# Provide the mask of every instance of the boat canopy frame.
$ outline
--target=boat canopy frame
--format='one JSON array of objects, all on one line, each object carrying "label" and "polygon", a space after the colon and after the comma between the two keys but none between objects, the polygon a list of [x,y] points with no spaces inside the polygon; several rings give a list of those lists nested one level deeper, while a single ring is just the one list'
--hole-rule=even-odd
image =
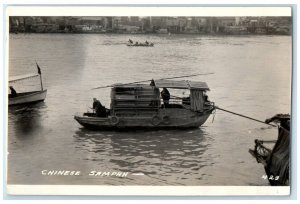
[{"label": "boat canopy frame", "polygon": [[37,73],[31,73],[33,74],[29,74],[14,76],[10,76],[9,79],[9,83],[13,83],[19,81],[25,80],[31,78],[33,78],[39,76],[39,74]]},{"label": "boat canopy frame", "polygon": [[175,80],[153,80],[154,82],[155,87],[160,88],[165,88],[182,89],[195,89],[203,91],[208,91],[210,90],[206,82],[202,82],[186,80],[179,80],[181,81]]},{"label": "boat canopy frame", "polygon": [[190,97],[189,101],[191,110],[196,111],[203,112],[204,110],[204,106],[207,99],[205,97],[205,92],[210,90],[206,82],[193,81],[185,80],[158,80],[153,80],[155,87],[160,88],[182,89],[186,89],[190,90]]}]

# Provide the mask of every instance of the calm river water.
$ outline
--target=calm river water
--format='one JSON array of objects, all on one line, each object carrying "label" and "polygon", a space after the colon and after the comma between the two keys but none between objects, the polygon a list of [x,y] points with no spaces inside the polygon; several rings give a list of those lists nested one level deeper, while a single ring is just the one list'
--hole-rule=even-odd
[{"label": "calm river water", "polygon": [[[240,36],[156,35],[55,34],[9,34],[9,76],[37,72],[35,62],[37,61],[42,70],[44,87],[49,91],[45,102],[27,107],[16,107],[8,109],[8,184],[81,184],[104,185],[225,185],[269,185],[268,181],[261,178],[265,173],[263,168],[248,152],[248,148],[254,148],[254,139],[277,139],[277,129],[224,112],[217,111],[213,120],[213,114],[200,129],[120,132],[108,131],[90,131],[81,127],[73,118],[75,112],[84,112],[91,106],[93,97],[98,97],[105,106],[109,108],[110,98],[110,89],[90,90],[94,87],[119,83],[193,74],[213,72],[213,75],[192,77],[188,79],[207,82],[211,90],[208,94],[211,101],[223,108],[262,120],[279,113],[290,113],[291,103],[291,36]],[[27,91],[40,88],[38,78],[13,84],[17,91]],[[43,170],[49,171],[53,170],[80,171],[79,176],[46,176],[42,174]],[[129,38],[135,41],[154,41],[155,47],[127,47],[126,43]],[[126,177],[108,176],[90,176],[90,171],[105,172],[129,172]]]}]

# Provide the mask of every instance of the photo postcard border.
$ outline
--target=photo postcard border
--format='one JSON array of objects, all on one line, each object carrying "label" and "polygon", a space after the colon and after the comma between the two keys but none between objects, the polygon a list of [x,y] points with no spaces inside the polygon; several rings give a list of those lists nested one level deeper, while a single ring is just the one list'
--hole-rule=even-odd
[{"label": "photo postcard border", "polygon": [[[293,58],[292,81],[293,85],[292,88],[292,92],[294,93],[295,91],[293,87],[294,87],[294,83],[296,83],[296,79],[294,75],[296,71],[294,66],[295,62],[295,58],[294,58],[296,50],[294,43],[296,37],[295,32],[296,32],[295,17],[294,19],[295,10],[292,8],[295,8],[291,5],[288,6],[291,7],[292,11],[293,25],[294,30],[293,31]],[[293,123],[295,123],[295,120],[292,120],[292,136],[293,134],[294,135],[294,128],[297,126]],[[293,106],[292,110],[295,110],[294,107],[295,102],[293,101],[295,100],[293,96],[296,94],[292,94],[292,104]],[[296,182],[292,182],[290,186],[291,188],[291,192],[293,192],[292,186]],[[6,64],[6,74],[8,71],[8,64]],[[286,192],[283,194],[286,195],[288,194],[284,194],[287,192],[286,189],[282,191]],[[296,162],[292,162],[292,167],[295,163]],[[6,32],[7,30],[7,21],[6,23]],[[294,111],[292,111],[292,116],[294,115]],[[295,145],[293,142],[292,147],[296,146]],[[245,193],[245,195],[250,195],[247,193]],[[181,8],[179,7],[175,6],[177,7],[175,8]],[[190,194],[193,195],[197,195],[195,194]],[[110,195],[109,193],[106,195]],[[148,195],[150,194],[146,194],[144,195]],[[293,136],[293,138],[294,139],[295,137]],[[7,60],[8,59],[4,60],[7,61]],[[6,80],[7,82],[7,77]],[[7,100],[6,103],[7,105]],[[7,123],[6,126],[7,128]],[[29,194],[32,195],[34,194]],[[50,195],[52,194],[47,194]],[[134,194],[129,194],[132,195]],[[186,196],[188,195],[183,195]],[[5,127],[4,129],[6,129]],[[7,142],[6,140],[5,142]],[[291,180],[293,181],[293,179]],[[224,187],[223,185],[222,187]],[[57,195],[59,195],[58,193]],[[167,195],[169,195],[168,193]],[[237,195],[236,193],[235,195]],[[7,133],[6,134],[7,136]],[[293,151],[293,148],[292,149]]]}]

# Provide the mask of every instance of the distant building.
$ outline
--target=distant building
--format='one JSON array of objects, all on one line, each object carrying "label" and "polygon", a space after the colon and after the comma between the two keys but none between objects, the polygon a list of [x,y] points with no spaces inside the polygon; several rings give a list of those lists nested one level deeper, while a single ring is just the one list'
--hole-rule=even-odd
[{"label": "distant building", "polygon": [[181,17],[172,16],[168,17],[150,16],[146,17],[132,16],[108,16],[106,17],[100,16],[27,16],[14,16],[9,18],[9,32],[62,32],[66,33],[71,32],[106,32],[129,33],[166,33],[215,34],[239,34],[243,33],[262,34],[279,34],[290,35],[292,31],[292,17],[277,17],[273,16],[269,17],[260,16],[218,17]]},{"label": "distant building", "polygon": [[38,23],[40,24],[35,24],[31,26],[31,28],[32,32],[41,33],[54,33],[58,31],[59,27],[58,25],[54,24],[48,24]]},{"label": "distant building", "polygon": [[166,18],[164,17],[158,17],[154,16],[156,17],[151,17],[151,20],[152,30],[155,32],[160,29],[166,29]]},{"label": "distant building", "polygon": [[179,33],[181,30],[180,23],[180,19],[176,17],[167,17],[166,20],[166,26],[169,32],[172,33]]},{"label": "distant building", "polygon": [[140,18],[137,16],[132,16],[128,18],[131,20],[130,21],[130,25],[135,25],[135,26],[139,25],[140,21]]},{"label": "distant building", "polygon": [[130,20],[128,16],[122,16],[121,19],[121,23],[120,21],[121,25],[130,25]]},{"label": "distant building", "polygon": [[153,31],[152,30],[152,28],[151,17],[146,17],[141,19],[142,25],[142,30],[149,32]]},{"label": "distant building", "polygon": [[207,17],[207,22],[208,20],[207,25],[207,33],[215,33],[219,32],[219,30],[218,19],[215,17]]},{"label": "distant building", "polygon": [[114,30],[118,30],[120,25],[121,25],[121,17],[112,17],[112,29]]},{"label": "distant building", "polygon": [[200,33],[205,33],[207,32],[208,24],[208,20],[206,18],[202,17],[197,17],[199,18],[196,18],[197,23],[198,21],[198,29]]},{"label": "distant building", "polygon": [[109,31],[113,29],[113,17],[105,17],[104,24],[104,28]]},{"label": "distant building", "polygon": [[219,17],[221,18],[217,18],[219,27],[234,26],[238,25],[237,24],[236,22],[236,18],[234,17]]},{"label": "distant building", "polygon": [[140,27],[136,26],[124,25],[120,25],[118,29],[119,31],[123,31],[125,33],[133,33],[131,34],[135,33],[138,33],[140,31]]}]

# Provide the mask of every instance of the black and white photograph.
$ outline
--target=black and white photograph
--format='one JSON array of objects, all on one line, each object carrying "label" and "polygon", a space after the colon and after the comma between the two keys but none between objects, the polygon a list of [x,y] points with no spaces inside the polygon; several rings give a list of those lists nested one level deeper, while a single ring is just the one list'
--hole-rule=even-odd
[{"label": "black and white photograph", "polygon": [[217,7],[135,8],[133,13],[131,8],[74,8],[31,8],[23,9],[11,7],[7,12],[7,88],[7,173],[6,180],[8,193],[14,195],[136,195],[289,195],[291,183],[291,147],[290,130],[292,115],[292,72],[293,20],[291,7]]}]

